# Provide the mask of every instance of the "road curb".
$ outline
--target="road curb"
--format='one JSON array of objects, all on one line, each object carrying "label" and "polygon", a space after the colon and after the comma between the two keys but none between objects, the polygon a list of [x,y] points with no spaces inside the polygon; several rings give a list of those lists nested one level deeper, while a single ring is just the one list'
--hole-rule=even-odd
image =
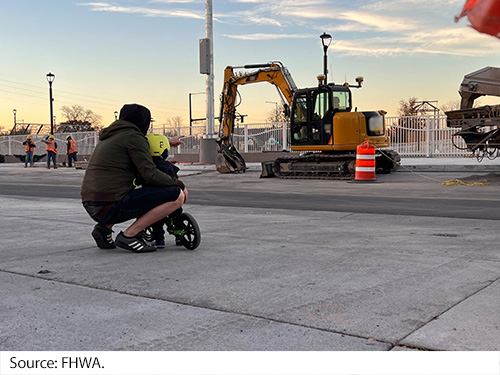
[{"label": "road curb", "polygon": [[500,172],[500,165],[483,165],[477,164],[479,165],[404,165],[396,170],[396,172]]}]

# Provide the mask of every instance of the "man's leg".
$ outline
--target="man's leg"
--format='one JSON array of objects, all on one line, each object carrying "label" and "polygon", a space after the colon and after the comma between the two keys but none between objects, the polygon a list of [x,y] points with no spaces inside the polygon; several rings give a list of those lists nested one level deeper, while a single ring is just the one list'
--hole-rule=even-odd
[{"label": "man's leg", "polygon": [[[115,223],[121,223],[136,218],[135,222],[123,232],[118,233],[113,245],[135,252],[145,252],[156,251],[156,247],[148,246],[142,238],[141,233],[145,228],[162,219],[181,207],[187,201],[187,189],[183,193],[179,187],[145,187],[133,190],[126,195],[121,201],[114,204],[110,208],[100,207],[83,204],[87,211],[94,220],[99,222],[94,228],[93,235],[99,248],[112,248],[102,244],[101,238],[107,241],[112,233],[112,228]],[[100,238],[96,239],[95,233],[98,233]],[[104,214],[100,214],[104,210]]]},{"label": "man's leg", "polygon": [[151,210],[140,217],[133,223],[123,232],[125,236],[129,237],[133,237],[146,228],[151,225],[164,218],[173,212],[182,207],[185,202],[185,196],[183,191],[181,189],[179,196],[176,201],[167,202],[156,207]]}]

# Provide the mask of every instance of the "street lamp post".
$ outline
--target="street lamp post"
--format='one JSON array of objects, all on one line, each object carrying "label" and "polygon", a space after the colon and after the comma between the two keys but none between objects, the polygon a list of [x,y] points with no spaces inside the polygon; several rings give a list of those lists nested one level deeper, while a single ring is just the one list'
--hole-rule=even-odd
[{"label": "street lamp post", "polygon": [[115,121],[118,119],[118,111],[114,111]]},{"label": "street lamp post", "polygon": [[54,133],[54,125],[53,106],[52,86],[52,84],[55,79],[55,75],[50,72],[46,75],[47,80],[49,84],[49,94],[50,108],[51,128],[51,135],[55,134]]},{"label": "street lamp post", "polygon": [[323,63],[324,67],[325,84],[328,84],[327,77],[327,71],[328,73],[327,66],[327,52],[328,48],[330,45],[332,40],[332,36],[331,35],[324,32],[320,37],[322,42],[324,53],[324,59]]},{"label": "street lamp post", "polygon": [[13,111],[14,121],[14,125],[15,127],[17,122],[16,119],[17,110],[15,109],[13,109],[12,113]]}]

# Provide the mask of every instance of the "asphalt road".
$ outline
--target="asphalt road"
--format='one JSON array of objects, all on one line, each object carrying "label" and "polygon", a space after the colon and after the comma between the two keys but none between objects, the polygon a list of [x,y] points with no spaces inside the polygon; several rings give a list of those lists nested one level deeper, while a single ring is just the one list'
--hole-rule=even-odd
[{"label": "asphalt road", "polygon": [[[500,220],[500,199],[497,186],[443,186],[438,182],[459,178],[465,178],[472,173],[431,173],[426,176],[399,172],[388,175],[379,175],[375,183],[358,183],[350,181],[335,181],[260,179],[258,173],[254,172],[238,175],[221,175],[213,171],[201,172],[187,169],[181,177],[188,187],[190,204],[232,207],[248,207],[327,211],[380,214]],[[57,198],[79,199],[81,182],[85,171],[62,168],[48,171],[41,168],[19,169],[0,174],[0,195],[9,195]]]}]

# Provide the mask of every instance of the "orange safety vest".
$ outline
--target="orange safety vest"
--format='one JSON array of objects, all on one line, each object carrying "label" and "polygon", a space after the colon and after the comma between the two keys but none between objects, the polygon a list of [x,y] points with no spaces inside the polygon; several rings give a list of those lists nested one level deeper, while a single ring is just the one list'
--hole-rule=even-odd
[{"label": "orange safety vest", "polygon": [[70,154],[75,153],[77,153],[78,149],[77,151],[76,141],[75,141],[72,139],[69,140],[70,146],[68,153]]},{"label": "orange safety vest", "polygon": [[[28,152],[32,152],[34,151],[34,147],[33,146],[31,147],[30,148],[30,144],[31,143],[26,142],[25,147],[25,151]],[[32,141],[31,144],[32,144],[35,145],[34,144]]]},{"label": "orange safety vest", "polygon": [[57,154],[57,151],[55,147],[55,140],[49,140],[50,143],[47,144],[46,151],[51,151]]}]

